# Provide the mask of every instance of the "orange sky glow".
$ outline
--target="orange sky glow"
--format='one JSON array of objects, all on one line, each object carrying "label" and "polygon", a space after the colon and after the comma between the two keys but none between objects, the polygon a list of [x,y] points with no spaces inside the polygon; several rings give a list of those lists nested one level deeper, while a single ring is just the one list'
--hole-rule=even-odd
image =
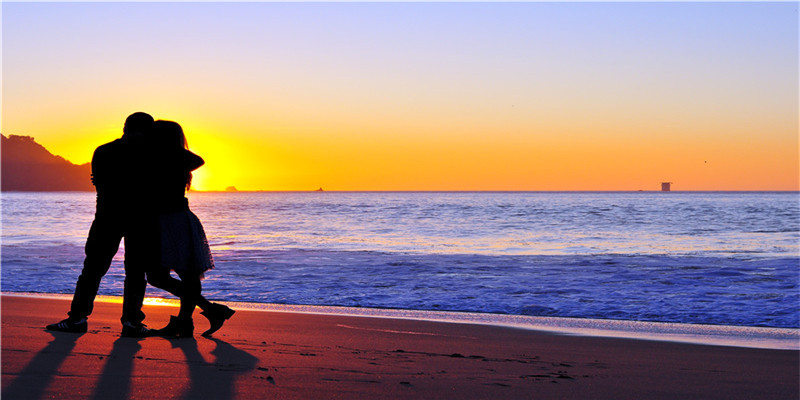
[{"label": "orange sky glow", "polygon": [[191,149],[207,161],[194,175],[195,190],[313,190],[319,187],[329,190],[658,190],[662,181],[674,182],[673,190],[800,190],[800,145],[798,139],[798,18],[796,3],[779,3],[291,3],[3,3],[3,74],[2,133],[32,136],[52,152],[78,164],[88,162],[95,147],[119,137],[125,117],[136,110],[183,124]]}]

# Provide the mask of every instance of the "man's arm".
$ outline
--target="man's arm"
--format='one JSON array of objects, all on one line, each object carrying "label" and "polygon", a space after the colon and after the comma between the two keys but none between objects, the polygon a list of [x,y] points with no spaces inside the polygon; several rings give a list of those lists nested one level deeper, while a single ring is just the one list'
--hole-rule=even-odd
[{"label": "man's arm", "polygon": [[107,164],[104,157],[105,153],[102,145],[94,151],[91,163],[91,179],[92,183],[96,188],[105,184],[108,178],[103,173],[107,170],[102,167]]}]

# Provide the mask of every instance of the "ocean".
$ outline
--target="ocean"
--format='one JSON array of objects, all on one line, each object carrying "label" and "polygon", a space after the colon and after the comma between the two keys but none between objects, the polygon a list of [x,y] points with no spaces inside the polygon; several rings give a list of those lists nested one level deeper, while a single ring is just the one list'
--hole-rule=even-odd
[{"label": "ocean", "polygon": [[[257,192],[213,193],[189,192],[190,206],[204,224],[218,266],[203,281],[204,294],[210,299],[246,303],[464,312],[485,314],[800,329],[800,195],[796,192]],[[82,266],[83,246],[94,212],[94,193],[33,193],[3,192],[2,197],[2,292],[71,294]],[[124,274],[121,249],[102,285],[100,294],[121,297]],[[169,298],[168,293],[149,287],[148,296]]]}]

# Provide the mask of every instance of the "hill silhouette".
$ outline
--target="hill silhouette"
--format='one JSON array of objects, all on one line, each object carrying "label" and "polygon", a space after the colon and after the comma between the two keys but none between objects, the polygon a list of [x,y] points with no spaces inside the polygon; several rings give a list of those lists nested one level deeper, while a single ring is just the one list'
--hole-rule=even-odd
[{"label": "hill silhouette", "polygon": [[0,147],[0,190],[5,191],[95,191],[91,181],[91,167],[90,163],[79,165],[74,164],[59,156],[54,155],[31,137],[15,135],[2,136]]}]

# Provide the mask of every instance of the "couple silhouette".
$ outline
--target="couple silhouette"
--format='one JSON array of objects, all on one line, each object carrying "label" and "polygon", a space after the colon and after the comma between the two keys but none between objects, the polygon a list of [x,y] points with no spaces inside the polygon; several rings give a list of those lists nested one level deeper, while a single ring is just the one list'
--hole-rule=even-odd
[{"label": "couple silhouette", "polygon": [[[125,272],[121,337],[159,336],[180,338],[193,337],[194,326],[192,317],[195,307],[199,307],[211,326],[202,336],[209,336],[219,329],[235,312],[224,305],[208,301],[202,294],[201,280],[205,272],[215,267],[203,228],[198,218],[190,211],[185,192],[190,186],[193,171],[205,163],[202,158],[188,150],[187,142],[181,126],[177,122],[162,120],[155,121],[148,113],[138,112],[126,118],[122,137],[96,148],[92,160],[92,180],[97,192],[96,211],[86,242],[83,268],[77,282],[68,318],[47,326],[47,330],[84,333],[88,328],[88,320],[102,277],[106,274],[123,238],[125,246]],[[177,316],[171,316],[168,325],[160,329],[149,329],[143,322],[145,317],[142,308],[147,282],[180,298],[180,309]],[[171,276],[173,269],[180,279]]]}]

